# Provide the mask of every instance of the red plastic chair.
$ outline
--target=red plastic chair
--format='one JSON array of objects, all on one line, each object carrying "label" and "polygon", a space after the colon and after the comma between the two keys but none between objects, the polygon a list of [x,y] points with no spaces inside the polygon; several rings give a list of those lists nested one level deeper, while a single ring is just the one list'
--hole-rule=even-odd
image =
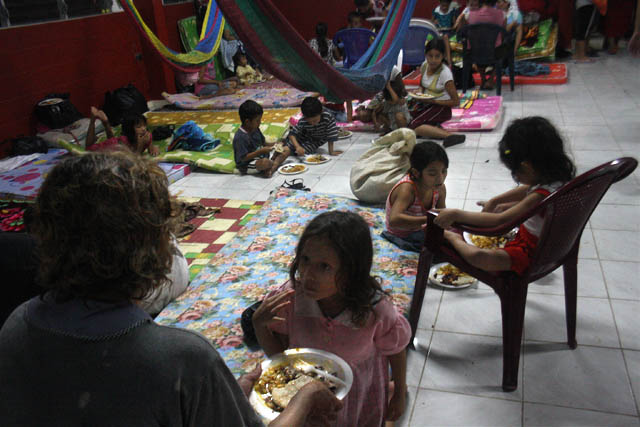
[{"label": "red plastic chair", "polygon": [[565,300],[568,346],[573,349],[577,346],[576,339],[577,266],[580,237],[589,218],[608,189],[612,184],[626,177],[636,168],[638,161],[633,158],[625,157],[605,163],[575,178],[548,196],[530,211],[510,223],[494,228],[478,228],[455,224],[458,229],[477,235],[498,236],[506,233],[534,215],[544,211],[544,223],[532,261],[528,269],[520,276],[512,272],[488,272],[474,267],[468,263],[444,240],[443,230],[433,222],[438,213],[428,212],[424,246],[420,254],[418,270],[409,318],[412,329],[412,343],[415,335],[431,266],[434,255],[454,265],[490,286],[500,298],[502,315],[503,355],[503,389],[508,392],[517,389],[517,377],[528,284],[545,276],[562,265],[564,274]]}]

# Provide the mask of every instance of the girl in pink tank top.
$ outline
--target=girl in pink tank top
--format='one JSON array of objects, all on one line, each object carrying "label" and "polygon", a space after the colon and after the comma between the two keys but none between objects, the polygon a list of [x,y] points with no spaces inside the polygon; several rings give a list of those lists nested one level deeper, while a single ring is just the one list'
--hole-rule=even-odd
[{"label": "girl in pink tank top", "polygon": [[392,189],[387,198],[385,223],[386,229],[381,235],[402,249],[419,252],[424,240],[424,234],[423,227],[426,223],[426,214],[429,209],[445,207],[446,193],[446,187],[444,183],[447,173],[448,163],[448,157],[444,149],[434,141],[427,141],[416,144],[410,158],[410,170]]}]

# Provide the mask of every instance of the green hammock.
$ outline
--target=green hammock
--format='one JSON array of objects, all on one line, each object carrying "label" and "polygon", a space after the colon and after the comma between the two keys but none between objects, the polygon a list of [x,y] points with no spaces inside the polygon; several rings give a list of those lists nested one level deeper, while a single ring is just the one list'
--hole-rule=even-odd
[{"label": "green hammock", "polygon": [[239,37],[250,53],[265,69],[278,78],[301,90],[319,92],[332,102],[355,99],[368,99],[384,88],[400,50],[417,0],[394,0],[384,24],[374,41],[367,51],[351,69],[337,69],[328,64],[310,48],[308,44],[286,19],[270,0],[218,0],[218,4],[225,17],[236,30]]}]

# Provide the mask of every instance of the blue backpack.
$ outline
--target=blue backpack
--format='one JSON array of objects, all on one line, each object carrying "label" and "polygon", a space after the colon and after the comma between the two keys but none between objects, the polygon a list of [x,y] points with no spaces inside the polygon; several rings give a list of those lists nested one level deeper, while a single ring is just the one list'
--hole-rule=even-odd
[{"label": "blue backpack", "polygon": [[190,151],[208,151],[213,149],[220,144],[220,139],[214,139],[211,135],[204,132],[194,121],[190,120],[185,123],[174,132],[172,141],[167,148],[168,151],[179,149]]}]

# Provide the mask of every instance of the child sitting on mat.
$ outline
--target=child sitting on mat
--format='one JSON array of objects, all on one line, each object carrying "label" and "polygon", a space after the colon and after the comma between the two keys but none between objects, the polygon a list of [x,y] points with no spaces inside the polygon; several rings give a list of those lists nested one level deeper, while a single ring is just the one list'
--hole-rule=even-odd
[{"label": "child sitting on mat", "polygon": [[446,199],[446,187],[444,183],[446,178],[449,161],[445,150],[439,145],[431,140],[416,144],[410,157],[410,168],[408,172],[392,189],[387,198],[385,212],[385,229],[381,235],[402,249],[411,251],[420,252],[424,239],[424,227],[427,219],[426,215],[428,210],[434,208],[444,208]]},{"label": "child sitting on mat", "polygon": [[211,60],[209,63],[201,68],[198,75],[198,79],[195,85],[195,94],[201,98],[210,98],[219,96],[228,95],[235,93],[237,86],[237,77],[235,76],[222,80],[216,80],[217,74],[215,68],[215,61]]},{"label": "child sitting on mat", "polygon": [[252,100],[247,100],[240,105],[239,110],[239,114],[242,125],[235,134],[233,141],[234,158],[238,169],[241,174],[246,174],[248,169],[255,169],[265,177],[270,178],[273,172],[274,162],[269,159],[269,155],[273,147],[273,144],[266,144],[265,138],[259,128],[263,113],[263,109],[259,104]]},{"label": "child sitting on mat", "polygon": [[383,92],[382,114],[379,115],[375,110],[373,113],[374,117],[379,118],[383,125],[381,135],[383,135],[398,128],[407,127],[411,119],[406,100],[407,92],[401,77],[399,73],[396,77],[388,81]]},{"label": "child sitting on mat", "polygon": [[445,52],[445,41],[439,37],[429,41],[425,48],[425,61],[421,66],[420,97],[414,97],[415,101],[411,110],[413,119],[409,126],[415,131],[418,136],[429,138],[443,139],[443,145],[447,147],[464,142],[466,137],[460,134],[452,134],[438,126],[452,117],[452,108],[458,107],[459,99],[451,70],[444,62]]},{"label": "child sitting on mat", "polygon": [[[116,137],[105,113],[95,107],[91,107],[91,117],[86,139],[85,148],[88,151],[101,151],[122,149],[124,147],[131,149],[135,153],[141,154],[146,151],[153,156],[159,155],[159,149],[152,144],[152,138],[151,134],[147,128],[147,123],[146,118],[142,115],[130,115],[124,118],[122,126],[122,134]],[[98,142],[95,130],[95,124],[96,118],[100,120],[104,126],[107,139],[102,141]]]},{"label": "child sitting on mat", "polygon": [[303,116],[296,125],[292,127],[285,141],[286,145],[283,152],[277,155],[275,161],[279,166],[290,154],[294,153],[299,156],[303,156],[307,154],[314,154],[320,146],[328,142],[328,150],[331,156],[342,154],[342,151],[334,150],[334,142],[338,141],[339,130],[333,115],[324,110],[322,103],[315,97],[306,97],[301,104],[301,111]]},{"label": "child sitting on mat", "polygon": [[236,66],[235,73],[236,71],[236,76],[240,85],[248,85],[254,83],[258,83],[266,80],[260,72],[261,71],[256,70],[249,64],[247,59],[246,54],[239,50],[234,56],[233,60]]}]

